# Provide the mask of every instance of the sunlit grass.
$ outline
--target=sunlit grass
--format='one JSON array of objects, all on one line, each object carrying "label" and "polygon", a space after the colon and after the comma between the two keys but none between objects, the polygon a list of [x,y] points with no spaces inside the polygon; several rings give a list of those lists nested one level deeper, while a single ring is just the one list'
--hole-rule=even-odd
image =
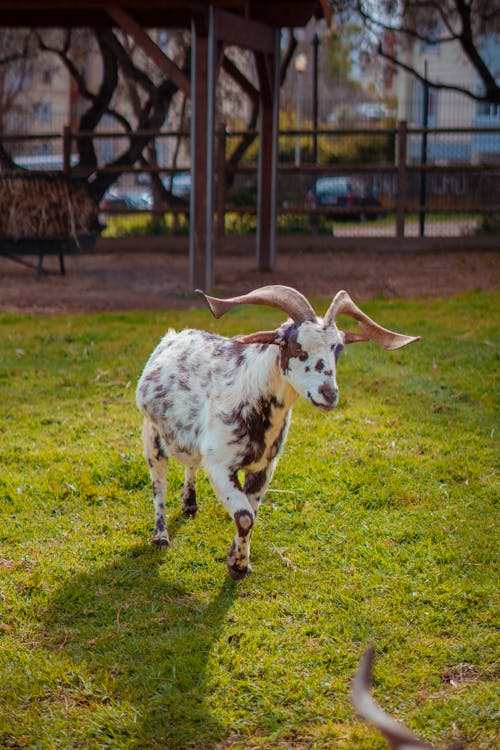
[{"label": "sunlit grass", "polygon": [[280,312],[243,307],[217,322],[204,310],[42,317],[0,314],[0,489],[2,508],[0,524],[0,746],[7,748],[213,749],[341,748],[362,750],[385,747],[380,737],[356,719],[348,698],[349,682],[367,642],[376,644],[375,695],[384,706],[427,739],[441,745],[460,735],[472,750],[494,748],[497,739],[498,637],[497,437],[498,294],[475,293],[436,301],[375,301],[363,307],[382,324],[423,337],[419,344],[391,354],[371,344],[349,347],[339,362],[340,406],[329,416],[298,402],[287,446],[257,522],[252,547],[253,576],[236,585],[226,577],[225,556],[234,529],[203,475],[199,477],[200,512],[194,520],[180,516],[181,468],[173,465],[168,500],[172,547],[163,555],[149,546],[153,518],[148,475],[141,451],[141,419],[133,402],[135,383],[152,349],[167,327],[199,326],[228,334],[268,328],[280,322]]}]

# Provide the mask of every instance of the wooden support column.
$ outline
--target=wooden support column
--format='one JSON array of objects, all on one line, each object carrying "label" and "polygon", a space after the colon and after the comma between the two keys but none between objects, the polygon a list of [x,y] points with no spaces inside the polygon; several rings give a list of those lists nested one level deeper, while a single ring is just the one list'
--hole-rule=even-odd
[{"label": "wooden support column", "polygon": [[256,53],[257,70],[259,78],[261,103],[260,136],[259,165],[258,173],[257,238],[257,265],[260,270],[273,270],[275,265],[276,207],[277,177],[278,149],[279,88],[280,44],[280,33],[278,28],[274,35],[274,50],[272,54]]},{"label": "wooden support column", "polygon": [[189,250],[190,266],[189,281],[191,289],[201,288],[206,291],[211,291],[213,283],[213,225],[214,203],[214,155],[215,93],[217,70],[217,62],[214,14],[214,8],[211,4],[207,15],[194,15],[192,21],[191,145],[191,175],[192,187],[190,199],[190,241]]}]

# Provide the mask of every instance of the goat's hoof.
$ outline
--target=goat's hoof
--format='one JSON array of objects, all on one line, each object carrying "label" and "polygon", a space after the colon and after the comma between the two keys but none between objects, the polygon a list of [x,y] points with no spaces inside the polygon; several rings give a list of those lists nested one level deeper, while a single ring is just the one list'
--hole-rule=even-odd
[{"label": "goat's hoof", "polygon": [[190,487],[185,488],[182,494],[182,510],[185,516],[194,516],[196,513],[198,508],[197,503],[196,492],[194,488]]},{"label": "goat's hoof", "polygon": [[251,573],[252,569],[250,563],[246,561],[246,557],[238,552],[235,542],[233,542],[227,553],[226,562],[227,567],[230,577],[234,580],[240,580]]},{"label": "goat's hoof", "polygon": [[230,576],[233,580],[241,580],[252,573],[252,569],[250,564],[246,565],[242,567],[238,567],[234,561],[227,560],[227,566],[228,572]]},{"label": "goat's hoof", "polygon": [[168,535],[162,534],[164,535],[156,535],[152,538],[151,543],[154,546],[156,546],[162,550],[168,548],[170,541]]},{"label": "goat's hoof", "polygon": [[250,566],[246,566],[242,569],[232,566],[228,564],[227,566],[230,577],[234,580],[241,580],[247,576],[251,574],[252,570]]},{"label": "goat's hoof", "polygon": [[184,501],[182,507],[182,511],[185,516],[195,516],[197,512],[198,508],[198,507],[196,503],[197,502],[191,503]]}]

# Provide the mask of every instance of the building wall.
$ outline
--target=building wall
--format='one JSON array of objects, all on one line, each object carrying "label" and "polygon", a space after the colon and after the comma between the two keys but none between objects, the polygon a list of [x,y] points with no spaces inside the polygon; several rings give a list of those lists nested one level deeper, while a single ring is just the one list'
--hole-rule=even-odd
[{"label": "building wall", "polygon": [[[429,80],[470,89],[471,91],[478,90],[480,84],[474,69],[457,42],[429,45],[415,39],[400,43],[400,54],[403,61],[423,75],[427,72]],[[460,126],[465,127],[500,125],[500,107],[481,104],[467,96],[456,92],[429,88],[428,127]],[[455,161],[483,162],[500,156],[500,134],[470,135],[448,134],[429,138],[427,158],[434,163],[447,163]],[[398,119],[406,119],[410,127],[423,125],[424,84],[409,73],[399,70],[398,75]],[[480,39],[480,50],[500,81],[500,37],[491,36]],[[408,147],[413,160],[420,160],[422,136],[412,136]]]}]

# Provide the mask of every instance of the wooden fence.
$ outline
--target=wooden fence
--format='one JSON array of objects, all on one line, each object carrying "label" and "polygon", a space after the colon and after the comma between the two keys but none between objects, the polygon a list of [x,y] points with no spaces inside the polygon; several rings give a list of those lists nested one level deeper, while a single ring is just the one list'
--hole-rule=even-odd
[{"label": "wooden fence", "polygon": [[[420,158],[416,160],[409,147],[410,139],[420,139],[425,146],[431,138],[455,137],[464,140],[486,135],[500,141],[500,128],[471,128],[457,127],[435,128],[410,127],[402,120],[394,128],[378,128],[298,130],[279,131],[279,143],[295,141],[295,163],[280,161],[278,165],[278,184],[290,185],[294,182],[299,185],[291,199],[283,200],[278,196],[277,215],[308,215],[312,231],[315,226],[314,217],[325,217],[338,221],[349,217],[353,210],[342,206],[317,206],[307,202],[305,186],[312,186],[318,177],[333,176],[360,176],[371,183],[391,186],[380,198],[384,215],[391,217],[388,234],[401,240],[408,235],[408,216],[418,219],[420,237],[426,236],[426,218],[438,214],[443,216],[500,214],[500,146],[497,150],[497,163],[474,164],[461,162],[433,163],[421,148]],[[251,141],[258,133],[221,130],[216,136],[216,232],[223,235],[226,213],[251,214],[256,213],[256,201],[243,205],[233,202],[234,190],[228,190],[228,186],[238,181],[251,185],[256,179],[258,167],[255,163],[231,164],[227,157],[232,140],[244,137]],[[88,172],[72,164],[73,147],[76,140],[86,138],[112,139],[149,138],[189,138],[189,132],[139,131],[129,135],[119,132],[79,132],[66,127],[62,134],[0,135],[0,139],[4,144],[22,141],[55,141],[62,157],[61,166],[67,176],[88,176]],[[331,141],[356,137],[369,139],[375,136],[385,138],[391,146],[384,161],[338,161],[334,163],[307,162],[302,156],[303,142],[310,139],[313,153],[318,155],[318,143],[322,139]],[[129,179],[137,179],[139,175],[173,175],[186,169],[147,164],[143,162],[132,167],[114,166],[100,166],[94,171],[103,174],[129,175]],[[155,214],[189,212],[188,201],[185,206],[159,205],[141,210]],[[449,185],[450,189],[437,200],[429,188],[431,181]],[[138,208],[110,210],[109,213],[138,213]],[[452,190],[459,176],[462,187],[460,196]],[[367,206],[364,213],[381,213],[380,209]],[[368,238],[377,236],[377,227],[373,225]],[[387,234],[387,223],[383,232]]]}]

